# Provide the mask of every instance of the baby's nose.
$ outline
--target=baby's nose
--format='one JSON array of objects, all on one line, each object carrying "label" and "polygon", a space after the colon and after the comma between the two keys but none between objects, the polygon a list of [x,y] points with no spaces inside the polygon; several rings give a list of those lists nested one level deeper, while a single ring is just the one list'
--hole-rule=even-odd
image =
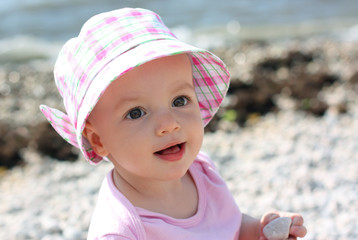
[{"label": "baby's nose", "polygon": [[169,112],[167,112],[159,115],[157,119],[156,133],[158,136],[162,136],[166,134],[174,132],[180,130],[180,125],[173,115]]}]

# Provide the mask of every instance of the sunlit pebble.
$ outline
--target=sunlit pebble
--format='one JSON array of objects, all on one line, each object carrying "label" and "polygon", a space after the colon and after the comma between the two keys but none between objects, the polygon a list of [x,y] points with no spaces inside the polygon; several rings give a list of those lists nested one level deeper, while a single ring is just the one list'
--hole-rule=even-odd
[{"label": "sunlit pebble", "polygon": [[9,77],[8,78],[11,83],[16,83],[20,80],[20,76],[19,72],[14,71],[9,73]]},{"label": "sunlit pebble", "polygon": [[33,94],[37,97],[43,97],[45,94],[45,90],[42,86],[38,86],[39,87],[35,87],[33,90]]},{"label": "sunlit pebble", "polygon": [[281,67],[277,72],[277,78],[281,81],[282,81],[289,78],[289,75],[290,73],[288,69],[284,67]]},{"label": "sunlit pebble", "polygon": [[242,53],[238,53],[234,55],[234,59],[235,63],[241,65],[246,63],[246,55]]},{"label": "sunlit pebble", "polygon": [[11,90],[10,86],[6,84],[2,84],[2,86],[0,88],[0,94],[4,96],[6,96],[10,95],[11,91]]},{"label": "sunlit pebble", "polygon": [[315,74],[313,73],[319,72],[319,71],[322,67],[322,63],[320,62],[315,61],[310,63],[307,66],[307,71],[311,74]]}]

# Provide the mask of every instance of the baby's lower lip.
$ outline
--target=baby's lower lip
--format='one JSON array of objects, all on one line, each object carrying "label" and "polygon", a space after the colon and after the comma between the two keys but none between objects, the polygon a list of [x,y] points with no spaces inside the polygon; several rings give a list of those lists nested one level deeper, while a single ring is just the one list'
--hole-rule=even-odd
[{"label": "baby's lower lip", "polygon": [[181,143],[170,148],[160,151],[154,153],[154,155],[163,160],[168,161],[176,161],[181,160],[185,152],[185,143]]}]

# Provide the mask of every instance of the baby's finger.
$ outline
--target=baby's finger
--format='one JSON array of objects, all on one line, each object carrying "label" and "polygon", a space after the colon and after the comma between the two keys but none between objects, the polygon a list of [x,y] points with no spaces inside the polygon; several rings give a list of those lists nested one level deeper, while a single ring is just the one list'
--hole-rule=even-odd
[{"label": "baby's finger", "polygon": [[301,216],[295,216],[294,218],[293,216],[292,225],[295,226],[302,226],[304,222],[303,217]]},{"label": "baby's finger", "polygon": [[273,213],[269,213],[265,215],[264,216],[262,220],[262,225],[264,226],[266,225],[273,220],[280,217],[278,213],[272,212]]},{"label": "baby's finger", "polygon": [[307,229],[303,226],[298,226],[292,225],[289,232],[290,234],[290,236],[298,237],[303,238],[307,233]]}]

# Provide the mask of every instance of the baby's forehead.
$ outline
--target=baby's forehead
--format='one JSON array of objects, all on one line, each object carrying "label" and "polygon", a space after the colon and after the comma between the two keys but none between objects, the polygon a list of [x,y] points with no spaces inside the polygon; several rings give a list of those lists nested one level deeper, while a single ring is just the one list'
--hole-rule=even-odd
[{"label": "baby's forehead", "polygon": [[179,54],[177,55],[167,56],[156,59],[150,61],[137,66],[127,71],[116,78],[115,82],[119,81],[128,82],[130,81],[136,84],[136,82],[141,82],[144,78],[145,82],[151,80],[151,76],[155,76],[161,78],[163,78],[162,81],[166,81],[165,77],[173,78],[177,80],[178,84],[180,84],[180,81],[184,81],[188,79],[180,78],[182,74],[183,75],[191,78],[191,84],[192,82],[192,62],[187,54]]},{"label": "baby's forehead", "polygon": [[165,88],[165,90],[174,92],[187,89],[194,90],[194,87],[191,62],[187,56],[188,55],[180,54],[179,55],[169,56],[156,59],[133,68],[115,79],[107,88],[104,95],[109,95],[119,98],[118,95],[129,96],[128,98],[134,98],[131,96],[137,96],[144,95],[160,88]]}]

